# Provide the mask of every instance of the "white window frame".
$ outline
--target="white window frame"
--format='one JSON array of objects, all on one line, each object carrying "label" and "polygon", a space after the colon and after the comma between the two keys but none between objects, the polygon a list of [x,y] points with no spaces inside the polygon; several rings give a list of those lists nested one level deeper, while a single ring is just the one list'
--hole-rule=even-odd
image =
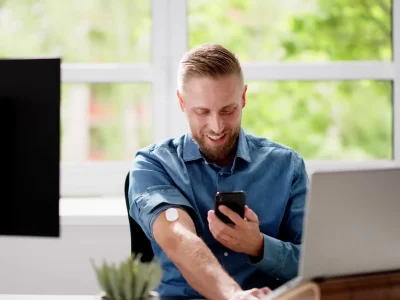
[{"label": "white window frame", "polygon": [[[187,0],[151,0],[152,22],[151,42],[152,60],[149,64],[80,64],[66,63],[62,65],[62,83],[129,83],[148,82],[152,84],[152,111],[153,141],[158,141],[165,138],[178,136],[186,131],[187,127],[184,115],[180,112],[175,93],[176,87],[176,71],[180,57],[188,48]],[[279,81],[294,80],[298,81],[319,80],[359,80],[363,79],[378,80],[393,80],[393,139],[394,155],[393,160],[382,160],[362,162],[348,161],[319,161],[315,160],[305,161],[309,172],[319,169],[327,169],[349,167],[367,167],[400,165],[400,1],[393,0],[393,61],[389,62],[373,61],[364,61],[313,63],[244,63],[243,68],[245,79],[251,81]],[[68,163],[61,161],[61,197],[98,197],[122,195],[125,176],[130,167],[131,162],[124,162],[107,161],[103,162]]]}]

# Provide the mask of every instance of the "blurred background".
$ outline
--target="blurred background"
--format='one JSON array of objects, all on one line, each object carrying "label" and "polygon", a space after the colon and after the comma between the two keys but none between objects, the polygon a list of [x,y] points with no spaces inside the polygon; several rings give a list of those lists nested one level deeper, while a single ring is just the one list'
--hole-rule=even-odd
[{"label": "blurred background", "polygon": [[[118,0],[77,0],[62,1],[46,0],[0,0],[0,58],[61,56],[63,61],[62,108],[62,163],[83,167],[96,163],[127,162],[127,167],[138,149],[162,138],[174,137],[184,132],[184,118],[178,111],[174,92],[176,87],[175,75],[178,59],[186,50],[203,43],[210,42],[222,44],[236,53],[243,65],[248,86],[248,98],[243,117],[243,127],[250,133],[268,138],[293,148],[308,161],[319,160],[342,161],[391,160],[394,156],[394,101],[392,72],[384,72],[393,60],[392,39],[392,0],[185,0]],[[372,66],[369,70],[377,78],[368,78],[357,66],[368,63]],[[337,62],[344,66],[331,80],[329,74]],[[270,65],[279,71],[281,64],[283,70],[275,79],[269,72]],[[304,75],[304,69],[312,74],[316,66],[320,67],[313,79]],[[351,67],[353,76],[346,74]],[[285,71],[285,64],[291,67]]]}]

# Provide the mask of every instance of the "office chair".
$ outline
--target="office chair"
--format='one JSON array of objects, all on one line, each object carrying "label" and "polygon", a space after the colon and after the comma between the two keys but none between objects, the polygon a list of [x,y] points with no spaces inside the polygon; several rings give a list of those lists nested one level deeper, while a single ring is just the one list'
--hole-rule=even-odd
[{"label": "office chair", "polygon": [[153,251],[151,247],[151,244],[147,237],[138,223],[130,216],[129,211],[130,210],[128,193],[129,187],[130,174],[128,171],[125,181],[124,193],[125,195],[125,200],[128,216],[130,229],[131,245],[131,254],[137,254],[141,253],[142,256],[141,259],[142,262],[149,262],[153,259],[154,255]]}]

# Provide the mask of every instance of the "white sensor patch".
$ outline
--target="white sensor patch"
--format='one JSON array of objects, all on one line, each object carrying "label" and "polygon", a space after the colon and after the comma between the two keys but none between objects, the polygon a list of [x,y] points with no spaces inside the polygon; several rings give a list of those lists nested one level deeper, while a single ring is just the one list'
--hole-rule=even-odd
[{"label": "white sensor patch", "polygon": [[166,219],[171,222],[174,221],[178,220],[178,213],[177,209],[173,208],[170,208],[166,210]]}]

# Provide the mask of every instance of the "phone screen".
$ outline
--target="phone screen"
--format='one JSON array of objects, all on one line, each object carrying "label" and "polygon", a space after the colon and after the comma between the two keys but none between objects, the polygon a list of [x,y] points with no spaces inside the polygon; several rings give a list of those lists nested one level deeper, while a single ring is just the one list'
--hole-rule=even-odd
[{"label": "phone screen", "polygon": [[244,218],[244,213],[246,201],[246,195],[244,191],[235,191],[231,192],[217,192],[215,198],[215,212],[218,218],[222,221],[227,224],[234,224],[227,216],[222,213],[218,210],[219,205],[224,205],[229,208],[233,211],[237,213],[241,218]]}]

